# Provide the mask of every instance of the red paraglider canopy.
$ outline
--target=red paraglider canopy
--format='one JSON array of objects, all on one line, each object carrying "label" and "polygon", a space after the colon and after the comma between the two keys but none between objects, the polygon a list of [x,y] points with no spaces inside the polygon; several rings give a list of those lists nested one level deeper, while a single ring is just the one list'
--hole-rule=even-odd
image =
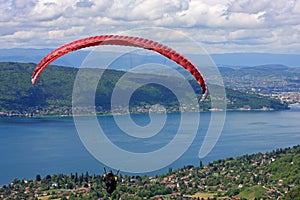
[{"label": "red paraglider canopy", "polygon": [[70,52],[78,50],[84,48],[92,46],[105,45],[113,45],[130,46],[142,48],[154,51],[174,61],[183,67],[190,72],[201,86],[202,90],[203,96],[201,100],[205,100],[208,93],[207,89],[207,85],[202,75],[195,65],[185,57],[174,50],[162,44],[146,39],[138,37],[127,36],[111,35],[104,35],[98,36],[90,37],[74,41],[70,43],[64,45],[56,49],[43,58],[40,62],[36,67],[32,75],[32,83],[35,85],[39,76],[46,67],[52,62],[58,58]]}]

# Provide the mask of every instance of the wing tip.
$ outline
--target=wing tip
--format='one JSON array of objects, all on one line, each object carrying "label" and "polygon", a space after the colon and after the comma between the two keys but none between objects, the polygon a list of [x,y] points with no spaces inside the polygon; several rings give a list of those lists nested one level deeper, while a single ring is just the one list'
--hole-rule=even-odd
[{"label": "wing tip", "polygon": [[208,92],[207,87],[203,94],[200,100],[200,102],[204,102],[207,98],[208,96]]},{"label": "wing tip", "polygon": [[36,79],[35,78],[31,78],[31,83],[34,85],[36,85]]}]

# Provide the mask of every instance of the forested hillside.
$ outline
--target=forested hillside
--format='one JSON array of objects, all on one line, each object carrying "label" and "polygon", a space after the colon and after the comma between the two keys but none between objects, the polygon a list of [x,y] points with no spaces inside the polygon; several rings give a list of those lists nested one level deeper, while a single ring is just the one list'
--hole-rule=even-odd
[{"label": "forested hillside", "polygon": [[[188,165],[182,168],[174,170],[170,168],[168,173],[151,177],[144,175],[129,176],[121,173],[116,191],[112,193],[111,199],[133,199],[137,200],[146,199],[175,199],[179,200],[184,199],[239,199],[243,200],[274,199],[299,200],[300,194],[300,145],[289,148],[278,149],[271,152],[259,153],[232,158],[217,160],[204,165],[200,160],[199,166]],[[74,200],[93,199],[108,199],[109,195],[105,190],[105,185],[100,175],[90,175],[88,172],[80,174],[76,173],[68,174],[57,174],[42,176],[38,173],[35,180],[17,179],[12,180],[12,182],[0,187],[0,197],[6,199],[70,199]]]},{"label": "forested hillside", "polygon": [[[67,115],[71,114],[72,98],[73,84],[79,68],[52,66],[45,69],[36,86],[33,86],[30,81],[33,70],[36,65],[31,63],[4,62],[0,64],[0,109],[1,115],[33,115],[56,114],[62,114]],[[178,111],[178,102],[175,95],[166,87],[156,84],[148,84],[139,88],[134,92],[130,102],[131,110],[136,111],[136,108],[146,108],[150,105],[159,104],[164,105],[169,112]],[[286,105],[280,103],[280,101],[257,95],[226,89],[227,99],[231,103],[227,105],[229,109],[287,109]],[[112,92],[115,85],[124,72],[112,70],[106,70],[99,81],[96,93],[96,108],[97,112],[102,113],[110,112],[111,108],[111,102],[110,101]],[[142,80],[149,80],[162,79],[176,86],[178,90],[185,91],[185,87],[181,84],[182,79],[174,77],[161,77],[156,75],[144,74],[129,74],[129,80],[123,88],[134,86]],[[198,95],[202,95],[199,85],[193,80],[189,81]],[[203,110],[208,110],[211,106],[208,100],[200,105]],[[100,69],[94,69],[93,74],[97,74]]]}]

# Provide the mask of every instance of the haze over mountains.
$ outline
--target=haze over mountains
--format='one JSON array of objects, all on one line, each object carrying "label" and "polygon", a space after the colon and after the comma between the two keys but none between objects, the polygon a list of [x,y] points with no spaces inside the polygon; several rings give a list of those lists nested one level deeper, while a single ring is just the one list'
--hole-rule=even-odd
[{"label": "haze over mountains", "polygon": [[[212,59],[217,65],[222,67],[226,66],[235,67],[247,67],[252,66],[272,64],[276,64],[285,65],[291,67],[300,67],[300,55],[294,54],[279,54],[257,53],[227,53],[225,54],[212,54],[210,55]],[[46,55],[52,51],[53,49],[12,48],[14,49],[0,49],[0,62],[14,62],[37,63]],[[160,56],[154,54],[147,54],[147,56],[143,55],[142,57],[136,53],[130,53],[129,57],[125,55],[118,54],[111,52],[101,52],[101,60],[106,59],[107,62],[111,62],[113,58],[117,55],[119,59],[113,64],[117,64],[119,68],[122,61],[122,66],[125,70],[135,65],[140,63],[142,58],[144,63],[148,61],[156,63],[164,64],[169,61]],[[53,64],[67,66],[79,67],[86,57],[91,52],[88,50],[80,50],[68,54],[56,60]],[[197,59],[194,55],[186,55],[187,57],[200,61],[194,64],[201,65],[201,58]]]}]

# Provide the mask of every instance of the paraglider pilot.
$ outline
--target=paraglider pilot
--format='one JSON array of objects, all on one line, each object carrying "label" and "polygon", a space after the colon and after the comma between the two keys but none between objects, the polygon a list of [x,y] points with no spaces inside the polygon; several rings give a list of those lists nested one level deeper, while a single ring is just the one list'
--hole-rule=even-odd
[{"label": "paraglider pilot", "polygon": [[119,169],[116,175],[113,174],[112,170],[109,170],[109,173],[106,173],[106,170],[104,166],[104,173],[102,178],[106,185],[106,190],[109,194],[114,193],[112,192],[116,189],[117,185],[118,177]]}]

